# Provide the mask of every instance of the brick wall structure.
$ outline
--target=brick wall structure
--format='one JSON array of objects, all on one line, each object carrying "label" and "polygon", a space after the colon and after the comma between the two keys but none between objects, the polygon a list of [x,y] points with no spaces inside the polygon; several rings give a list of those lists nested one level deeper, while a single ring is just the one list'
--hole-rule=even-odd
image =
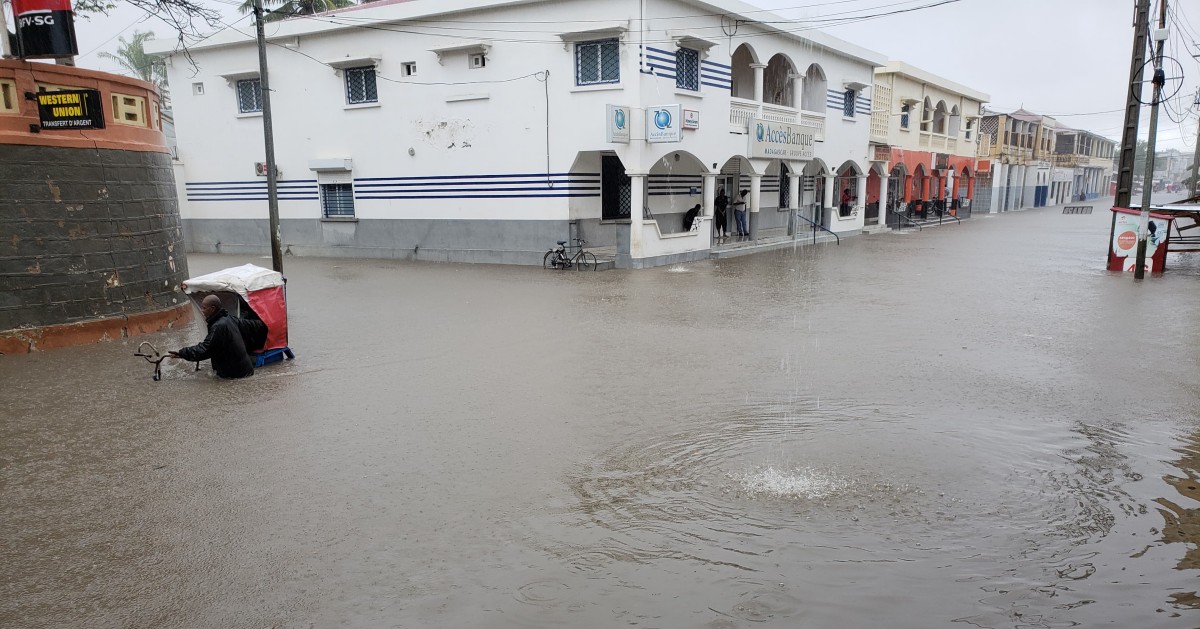
[{"label": "brick wall structure", "polygon": [[[159,95],[152,84],[116,75],[56,65],[0,59],[0,90],[8,89],[8,105],[0,110],[0,353],[18,353],[110,339],[158,330],[191,318],[191,305],[178,286],[188,275],[171,160],[159,123]],[[106,128],[82,130],[39,129],[36,102],[25,95],[56,87],[100,89],[105,106]],[[116,98],[131,97],[142,111],[121,110],[127,120],[116,120],[110,104]]]}]

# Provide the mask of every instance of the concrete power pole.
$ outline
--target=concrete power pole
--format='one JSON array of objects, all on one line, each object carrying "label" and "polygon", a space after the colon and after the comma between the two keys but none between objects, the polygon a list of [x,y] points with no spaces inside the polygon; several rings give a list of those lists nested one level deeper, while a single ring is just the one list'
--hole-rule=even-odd
[{"label": "concrete power pole", "polygon": [[1141,87],[1144,76],[1145,53],[1147,46],[1147,34],[1149,26],[1150,0],[1136,0],[1134,28],[1135,32],[1127,97],[1127,106],[1122,138],[1115,203],[1117,207],[1130,207],[1133,181],[1141,102]]},{"label": "concrete power pole", "polygon": [[[1198,189],[1200,189],[1200,183],[1198,175],[1200,172],[1200,118],[1197,119],[1197,138],[1195,152],[1191,169],[1191,179],[1190,198],[1195,199],[1198,194]],[[1195,104],[1200,105],[1200,90],[1198,90]]]},{"label": "concrete power pole", "polygon": [[1162,63],[1165,41],[1165,36],[1159,38],[1166,26],[1167,0],[1159,0],[1160,4],[1159,31],[1154,62],[1153,92],[1146,160],[1146,168],[1141,206],[1134,274],[1135,279],[1143,279],[1145,275],[1145,260],[1147,247],[1149,219],[1155,157],[1158,110],[1165,78]]},{"label": "concrete power pole", "polygon": [[277,174],[274,147],[272,117],[265,37],[264,33],[262,0],[253,0],[256,28],[259,63],[261,96],[262,102],[268,193],[269,225],[270,230],[273,270],[283,273],[283,265],[277,191]]}]

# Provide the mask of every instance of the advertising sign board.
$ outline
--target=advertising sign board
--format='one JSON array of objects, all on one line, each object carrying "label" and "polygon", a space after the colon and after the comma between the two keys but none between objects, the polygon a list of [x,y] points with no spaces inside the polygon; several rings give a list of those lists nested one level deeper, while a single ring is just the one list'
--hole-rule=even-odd
[{"label": "advertising sign board", "polygon": [[630,130],[631,116],[629,107],[614,105],[607,105],[606,141],[610,143],[621,143],[628,144],[630,141]]},{"label": "advertising sign board", "polygon": [[12,0],[13,13],[16,24],[16,57],[21,58],[39,58],[78,56],[78,47],[73,26],[73,14],[70,0]]},{"label": "advertising sign board", "polygon": [[43,129],[82,129],[105,128],[105,123],[101,95],[98,90],[82,89],[50,92],[38,92],[37,97],[40,124]]},{"label": "advertising sign board", "polygon": [[812,160],[815,154],[815,130],[810,127],[789,123],[782,123],[753,118],[749,122],[750,135],[749,158],[774,158],[796,160]]},{"label": "advertising sign board", "polygon": [[646,142],[651,143],[663,143],[680,142],[683,136],[682,118],[680,105],[667,105],[647,108],[646,119]]}]

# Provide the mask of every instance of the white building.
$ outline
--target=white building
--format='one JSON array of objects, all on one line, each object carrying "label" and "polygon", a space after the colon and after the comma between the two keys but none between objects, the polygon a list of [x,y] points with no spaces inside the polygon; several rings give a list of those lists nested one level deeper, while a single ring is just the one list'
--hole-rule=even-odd
[{"label": "white building", "polygon": [[[268,25],[268,51],[283,244],[296,254],[537,264],[553,242],[580,235],[593,247],[614,247],[618,266],[639,267],[707,257],[712,248],[711,219],[717,188],[749,190],[750,228],[755,239],[787,232],[791,207],[836,233],[863,229],[873,69],[884,63],[882,56],[736,1],[632,0],[385,0]],[[193,251],[268,252],[266,181],[255,169],[264,159],[260,80],[251,23],[238,30],[225,30],[189,48],[196,67],[164,41],[146,47],[167,57],[179,146],[177,170],[187,242]],[[682,214],[699,203],[704,209],[696,230],[682,232]],[[853,189],[852,206],[838,208],[834,190]]]}]

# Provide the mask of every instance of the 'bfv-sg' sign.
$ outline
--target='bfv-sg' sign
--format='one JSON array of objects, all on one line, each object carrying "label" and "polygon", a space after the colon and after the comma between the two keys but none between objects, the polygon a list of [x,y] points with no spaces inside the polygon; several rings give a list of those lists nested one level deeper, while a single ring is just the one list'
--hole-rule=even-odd
[{"label": "'bfv-sg' sign", "polygon": [[73,14],[70,0],[12,0],[12,6],[17,28],[16,53],[17,58],[42,58],[74,56],[79,54],[73,24]]}]

